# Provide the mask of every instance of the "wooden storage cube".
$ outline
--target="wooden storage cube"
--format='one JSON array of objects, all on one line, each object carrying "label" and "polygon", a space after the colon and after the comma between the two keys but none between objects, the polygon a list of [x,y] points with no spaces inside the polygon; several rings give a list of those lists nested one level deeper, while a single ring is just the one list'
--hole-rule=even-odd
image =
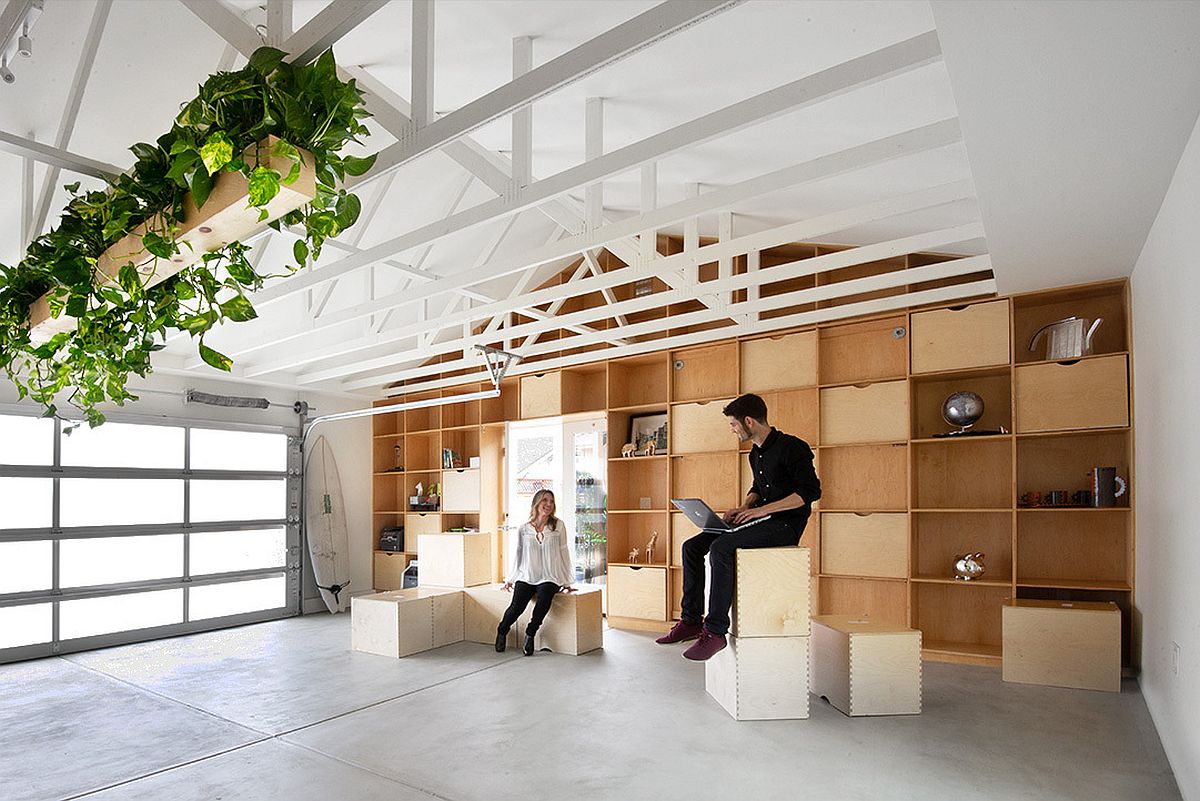
[{"label": "wooden storage cube", "polygon": [[[480,440],[480,430],[477,426],[450,430],[443,430],[441,434],[441,452],[439,467],[455,469],[462,468],[471,468],[470,460],[481,456]],[[455,463],[451,464],[446,463],[447,457],[452,458]],[[452,452],[447,455],[446,451]]]},{"label": "wooden storage cube", "polygon": [[[481,400],[477,400],[446,404],[441,407],[441,419],[440,424],[442,428],[452,428],[466,426],[478,425],[481,417]],[[491,389],[491,383],[482,385],[478,384],[470,384],[444,389],[441,394],[444,398],[477,393],[484,389]]]},{"label": "wooden storage cube", "polygon": [[705,662],[705,689],[732,717],[739,720],[806,719],[809,714],[809,637],[731,638],[727,647]]},{"label": "wooden storage cube", "polygon": [[480,469],[465,469],[463,470],[447,470],[442,472],[442,511],[447,512],[469,512],[478,513],[480,509]]},{"label": "wooden storage cube", "polygon": [[[426,407],[407,409],[403,412],[405,416],[405,431],[410,432],[415,432],[435,430],[441,427],[441,408],[435,405]],[[405,395],[403,399],[404,403],[440,399],[441,393],[437,391],[418,393]]]},{"label": "wooden storage cube", "polygon": [[1012,447],[1010,438],[962,438],[942,441],[914,443],[912,504],[915,509],[975,509],[979,508],[998,509],[1012,507]]},{"label": "wooden storage cube", "polygon": [[736,438],[730,429],[728,420],[721,412],[733,397],[725,399],[700,403],[676,404],[671,407],[668,429],[671,454],[722,451],[735,451],[738,445]]},{"label": "wooden storage cube", "polygon": [[418,537],[423,534],[436,534],[442,531],[441,515],[437,513],[407,513],[405,517],[406,548],[411,550],[418,541]]},{"label": "wooden storage cube", "polygon": [[1114,603],[1060,602],[1016,599],[1003,606],[1003,644],[1002,675],[1003,681],[1063,687],[1121,692],[1121,613]]},{"label": "wooden storage cube", "polygon": [[928,653],[932,652],[962,661],[992,664],[1001,654],[1001,606],[1011,594],[1010,588],[976,584],[972,582],[951,583],[914,583],[913,625],[922,631],[922,647]]},{"label": "wooden storage cube", "polygon": [[905,380],[864,385],[827,388],[820,391],[820,443],[824,445],[907,441],[909,435],[908,388]]},{"label": "wooden storage cube", "polygon": [[541,374],[523,375],[520,379],[520,418],[525,419],[562,415],[562,400],[562,374],[556,371]]},{"label": "wooden storage cube", "polygon": [[1129,407],[1127,358],[1124,354],[1085,359],[1067,363],[1043,363],[1019,366],[1015,370],[1015,430],[1019,433],[1091,428],[1124,427],[1129,426]]},{"label": "wooden storage cube", "polygon": [[738,347],[735,341],[685,350],[675,351],[671,354],[672,363],[671,376],[671,400],[675,402],[712,399],[737,396],[739,390]]},{"label": "wooden storage cube", "polygon": [[967,553],[983,552],[986,571],[982,577],[971,582],[1011,584],[1013,575],[1012,532],[1012,512],[915,512],[912,516],[913,541],[912,572],[914,578],[932,580],[954,580],[954,564],[957,557]]},{"label": "wooden storage cube", "polygon": [[[768,420],[771,425],[783,432],[799,437],[815,448],[819,441],[819,390],[815,388],[759,393],[768,407]],[[748,444],[743,450],[749,451]]]},{"label": "wooden storage cube", "polygon": [[567,368],[562,371],[562,414],[570,414],[588,411],[599,411],[605,409],[607,381],[606,365],[603,361],[598,364],[590,364],[578,367]]},{"label": "wooden storage cube", "polygon": [[476,532],[472,533],[424,533],[417,536],[419,569],[418,577],[420,586],[450,587],[462,588],[490,583],[492,574],[491,533]]},{"label": "wooden storage cube", "polygon": [[[631,442],[632,431],[631,422],[634,418],[653,415],[668,414],[668,407],[664,405],[660,407],[643,407],[635,411],[617,411],[609,413],[607,425],[608,437],[608,456],[613,459],[620,458],[646,458],[645,456],[629,457],[622,457],[621,451],[624,445]],[[656,449],[656,456],[665,456],[668,452],[668,447]],[[669,447],[669,424],[668,426],[668,445]]]},{"label": "wooden storage cube", "polygon": [[737,549],[735,589],[731,615],[731,634],[740,639],[766,637],[806,637],[809,633],[810,608],[811,556],[809,549],[800,547]]},{"label": "wooden storage cube", "polygon": [[620,617],[635,618],[665,622],[667,618],[667,606],[666,567],[635,567],[610,565],[607,582],[607,613],[610,619]]},{"label": "wooden storage cube", "polygon": [[895,513],[822,513],[822,535],[821,574],[901,578],[908,576],[908,515]]},{"label": "wooden storage cube", "polygon": [[[500,384],[501,396],[481,400],[480,405],[481,422],[485,424],[518,420],[520,416],[520,377],[503,379]],[[491,389],[492,385],[489,383],[481,385],[483,389]]]},{"label": "wooden storage cube", "polygon": [[398,590],[402,588],[402,573],[412,558],[408,553],[375,551],[373,557],[373,583],[375,591],[387,591]]},{"label": "wooden storage cube", "polygon": [[405,487],[404,474],[398,473],[393,475],[377,475],[372,477],[372,507],[375,512],[404,512],[406,500],[404,496]]},{"label": "wooden storage cube", "polygon": [[731,452],[727,454],[698,454],[671,458],[671,498],[699,498],[705,500],[718,513],[740,505],[745,495],[739,494],[739,453]]},{"label": "wooden storage cube", "polygon": [[461,591],[418,587],[377,594],[353,597],[351,603],[352,649],[380,655],[398,658],[463,640],[463,596]]},{"label": "wooden storage cube", "polygon": [[741,392],[761,394],[774,390],[808,387],[817,385],[817,334],[815,330],[740,341]]},{"label": "wooden storage cube", "polygon": [[[404,420],[403,411],[384,414],[377,414],[372,417],[372,434],[377,437],[389,435],[402,434],[404,429]],[[379,408],[398,404],[398,399],[386,399],[372,403],[373,408]]]},{"label": "wooden storage cube", "polygon": [[609,408],[617,408],[657,404],[666,407],[669,395],[669,364],[666,352],[610,361],[608,365],[608,380],[607,395]]},{"label": "wooden storage cube", "polygon": [[667,457],[634,457],[625,459],[609,460],[608,465],[608,507],[610,511],[633,510],[667,510],[669,503],[668,465]]},{"label": "wooden storage cube", "polygon": [[[1042,503],[1047,504],[1046,492],[1063,489],[1070,496],[1077,490],[1092,490],[1091,470],[1095,467],[1115,467],[1117,474],[1128,482],[1130,475],[1130,437],[1128,431],[1094,431],[1089,432],[1017,438],[1017,498],[1035,491],[1042,494]],[[1127,486],[1126,492],[1116,499],[1117,507],[1128,507],[1132,488]]]},{"label": "wooden storage cube", "polygon": [[905,625],[907,621],[908,593],[906,581],[896,580],[821,576],[819,580],[819,614],[824,615],[846,615],[899,625]]},{"label": "wooden storage cube", "polygon": [[911,370],[913,374],[1010,364],[1010,340],[1009,301],[1004,299],[963,306],[927,311],[916,312],[911,315]]},{"label": "wooden storage cube", "polygon": [[441,470],[441,453],[440,432],[406,435],[404,447],[406,472]]},{"label": "wooden storage cube", "polygon": [[[632,548],[639,549],[638,564],[666,565],[671,548],[668,513],[663,511],[648,514],[633,512],[610,512],[607,518],[607,533],[608,563],[613,564],[629,564],[629,554]],[[646,546],[656,531],[658,535],[654,548],[653,559],[649,562]]]},{"label": "wooden storage cube", "polygon": [[[577,655],[589,652],[603,647],[603,593],[600,585],[578,585],[575,591],[570,593],[559,593],[555,598],[550,610],[535,637],[535,649],[546,649],[559,654]],[[532,613],[532,601],[527,612]]]},{"label": "wooden storage cube", "polygon": [[1119,353],[1129,350],[1128,339],[1128,322],[1125,280],[1014,297],[1014,339],[1016,363],[1045,360],[1046,349],[1045,340],[1039,342],[1036,350],[1030,350],[1030,343],[1037,331],[1048,324],[1072,317],[1083,317],[1090,321],[1100,318],[1104,320],[1093,335],[1092,354]]},{"label": "wooden storage cube", "polygon": [[1063,510],[1023,510],[1018,513],[1017,528],[1017,583],[1021,585],[1122,590],[1131,588],[1132,540],[1130,533],[1131,511],[1107,509]]},{"label": "wooden storage cube", "polygon": [[823,447],[820,452],[820,476],[822,483],[821,508],[832,510],[850,510],[873,511],[902,510],[907,509],[908,495],[906,487],[908,467],[907,445],[891,445]]},{"label": "wooden storage cube", "polygon": [[403,471],[393,469],[405,466],[404,449],[404,436],[400,434],[395,435],[377,436],[372,441],[372,473],[391,472],[399,473]]},{"label": "wooden storage cube", "polygon": [[955,392],[968,391],[978,394],[984,402],[984,415],[968,430],[977,431],[996,431],[1002,428],[1009,433],[1013,430],[1012,420],[1011,379],[1010,368],[1004,367],[997,371],[973,372],[950,377],[940,376],[913,379],[912,434],[914,439],[924,439],[958,430],[957,426],[947,423],[942,415],[942,408],[947,398]]},{"label": "wooden storage cube", "polygon": [[819,377],[821,385],[856,383],[906,377],[908,353],[907,320],[903,315],[860,322],[830,326],[819,329]]},{"label": "wooden storage cube", "polygon": [[1061,603],[1067,602],[1114,603],[1121,612],[1122,665],[1129,668],[1132,664],[1132,632],[1133,608],[1131,591],[1108,591],[1050,588],[1017,587],[1017,598],[1023,599],[1053,601]]},{"label": "wooden storage cube", "polygon": [[901,626],[847,616],[818,616],[812,622],[810,681],[812,694],[825,698],[836,708],[850,716],[920,714],[922,701],[921,632]]}]

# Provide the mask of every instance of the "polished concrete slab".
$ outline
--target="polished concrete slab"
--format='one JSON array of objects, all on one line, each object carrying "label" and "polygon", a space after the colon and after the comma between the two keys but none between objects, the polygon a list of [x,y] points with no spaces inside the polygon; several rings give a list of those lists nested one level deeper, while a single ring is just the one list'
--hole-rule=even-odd
[{"label": "polished concrete slab", "polygon": [[[703,690],[703,667],[679,658],[680,647],[657,647],[649,634],[607,630],[605,650],[581,656],[497,654],[488,646],[464,643],[398,660],[349,652],[349,617],[322,615],[0,668],[0,725],[18,715],[29,719],[25,730],[0,729],[0,796],[25,799],[72,798],[92,788],[109,788],[85,797],[104,799],[215,799],[438,798],[465,801],[561,796],[590,799],[704,799],[730,795],[758,799],[1012,799],[1114,801],[1181,798],[1136,683],[1127,681],[1121,695],[1004,684],[997,669],[927,663],[924,668],[924,711],[920,716],[849,719],[816,697],[807,721],[735,722]],[[68,756],[90,738],[103,746],[80,771]],[[140,719],[158,716],[158,721],[126,726],[130,704]],[[105,737],[119,730],[121,744],[103,748]],[[89,707],[82,727],[73,726],[78,710]]]}]

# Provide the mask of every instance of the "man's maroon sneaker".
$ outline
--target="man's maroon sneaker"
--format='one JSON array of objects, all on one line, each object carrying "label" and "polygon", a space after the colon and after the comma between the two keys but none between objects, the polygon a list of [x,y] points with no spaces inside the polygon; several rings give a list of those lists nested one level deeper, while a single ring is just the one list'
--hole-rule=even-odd
[{"label": "man's maroon sneaker", "polygon": [[683,658],[695,661],[706,661],[727,646],[726,635],[715,635],[705,630],[701,634],[697,642],[684,651]]},{"label": "man's maroon sneaker", "polygon": [[668,633],[656,639],[656,643],[661,644],[671,644],[685,641],[694,640],[701,636],[704,631],[703,626],[696,624],[691,624],[681,621],[676,623]]}]

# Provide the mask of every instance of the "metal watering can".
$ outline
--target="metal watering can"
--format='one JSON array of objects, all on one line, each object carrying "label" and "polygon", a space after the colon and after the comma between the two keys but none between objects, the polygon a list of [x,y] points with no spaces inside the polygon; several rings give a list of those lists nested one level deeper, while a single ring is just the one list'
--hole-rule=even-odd
[{"label": "metal watering can", "polygon": [[1070,317],[1046,325],[1037,332],[1030,341],[1029,350],[1034,351],[1039,340],[1046,334],[1046,360],[1054,361],[1078,358],[1090,353],[1092,349],[1092,339],[1104,318],[1097,318],[1090,325],[1086,318]]}]

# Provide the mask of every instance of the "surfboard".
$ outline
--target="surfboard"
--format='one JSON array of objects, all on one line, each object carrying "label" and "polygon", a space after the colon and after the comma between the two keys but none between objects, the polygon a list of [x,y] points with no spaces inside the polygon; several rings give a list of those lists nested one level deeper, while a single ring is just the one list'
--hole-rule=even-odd
[{"label": "surfboard", "polygon": [[322,598],[330,612],[337,613],[349,605],[349,594],[342,591],[349,583],[348,537],[340,478],[332,450],[323,436],[318,436],[308,449],[304,476],[305,496],[305,526],[307,545],[315,576]]}]

